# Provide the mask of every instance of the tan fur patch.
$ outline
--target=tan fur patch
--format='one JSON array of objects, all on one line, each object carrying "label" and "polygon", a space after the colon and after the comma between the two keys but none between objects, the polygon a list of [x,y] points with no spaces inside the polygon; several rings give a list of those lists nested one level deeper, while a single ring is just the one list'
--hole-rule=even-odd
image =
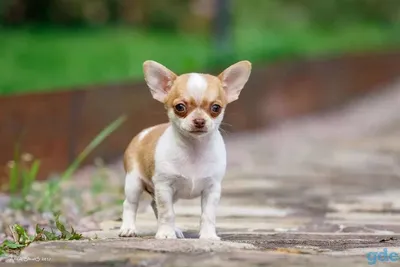
[{"label": "tan fur patch", "polygon": [[147,134],[142,137],[140,133],[134,137],[128,146],[125,152],[124,157],[124,163],[125,171],[128,173],[132,171],[135,163],[139,166],[139,172],[142,176],[141,178],[146,180],[151,181],[154,173],[155,166],[154,159],[154,155],[156,147],[157,142],[162,134],[163,134],[169,125],[169,123],[163,123],[155,126],[147,132]]}]

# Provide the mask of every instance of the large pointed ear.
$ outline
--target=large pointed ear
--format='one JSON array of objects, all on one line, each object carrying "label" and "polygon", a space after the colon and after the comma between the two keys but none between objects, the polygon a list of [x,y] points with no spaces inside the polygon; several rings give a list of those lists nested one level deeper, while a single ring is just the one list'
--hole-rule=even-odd
[{"label": "large pointed ear", "polygon": [[170,90],[175,79],[176,79],[177,75],[167,68],[161,64],[154,61],[148,60],[143,63],[144,78],[147,84],[154,99],[164,103],[165,98]]},{"label": "large pointed ear", "polygon": [[222,84],[226,94],[228,103],[232,102],[238,99],[240,93],[243,88],[248,80],[250,75],[252,66],[249,61],[241,61],[232,65],[223,71],[218,77]]}]

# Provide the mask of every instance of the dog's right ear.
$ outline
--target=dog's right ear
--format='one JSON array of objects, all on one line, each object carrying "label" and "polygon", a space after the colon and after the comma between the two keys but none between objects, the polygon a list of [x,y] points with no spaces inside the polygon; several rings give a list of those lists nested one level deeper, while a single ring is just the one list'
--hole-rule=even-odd
[{"label": "dog's right ear", "polygon": [[173,72],[161,64],[157,62],[150,60],[146,60],[143,64],[144,77],[147,84],[154,99],[155,99],[163,103],[167,95],[171,88],[174,81],[178,76]]}]

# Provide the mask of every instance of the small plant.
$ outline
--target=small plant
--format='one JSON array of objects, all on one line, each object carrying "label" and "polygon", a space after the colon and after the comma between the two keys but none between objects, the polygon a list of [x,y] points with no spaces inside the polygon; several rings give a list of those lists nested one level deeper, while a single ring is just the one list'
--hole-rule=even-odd
[{"label": "small plant", "polygon": [[33,160],[33,157],[28,154],[24,154],[20,157],[20,150],[19,146],[16,147],[14,155],[14,160],[10,162],[9,183],[9,189],[11,196],[10,207],[14,209],[23,210],[31,210],[42,212],[49,211],[51,212],[55,210],[57,205],[60,204],[60,192],[62,182],[68,180],[79,167],[89,154],[97,147],[126,120],[126,116],[121,116],[101,131],[78,156],[66,170],[62,175],[60,179],[50,179],[41,185],[45,187],[39,190],[35,190],[32,186],[35,181],[36,181],[40,166],[40,160]]},{"label": "small plant", "polygon": [[100,132],[78,156],[61,176],[61,179],[57,180],[53,180],[56,182],[51,183],[47,183],[47,187],[44,194],[39,207],[39,211],[50,211],[54,210],[54,205],[60,201],[54,201],[54,196],[61,196],[59,194],[61,182],[69,180],[73,173],[78,169],[81,164],[92,151],[98,146],[113,132],[126,120],[126,116],[122,116],[110,124]]},{"label": "small plant", "polygon": [[5,240],[0,246],[0,257],[9,254],[18,254],[22,249],[26,247],[33,242],[42,241],[67,240],[78,240],[83,239],[82,234],[76,232],[72,226],[70,231],[66,230],[65,225],[61,222],[59,218],[60,214],[55,214],[55,222],[58,233],[51,229],[51,231],[47,231],[43,228],[40,228],[39,225],[36,225],[36,230],[34,235],[29,235],[24,227],[18,224],[16,224],[10,227],[13,237],[13,241],[9,240]]},{"label": "small plant", "polygon": [[7,256],[7,254],[15,254],[18,250],[18,252],[23,248],[26,246],[22,245],[10,240],[4,240],[0,247],[0,257]]},{"label": "small plant", "polygon": [[40,166],[40,161],[33,158],[33,156],[27,153],[21,155],[19,146],[17,145],[14,152],[14,160],[8,163],[9,169],[9,191],[11,195],[11,200],[10,202],[11,208],[18,209],[24,209],[29,203],[28,197],[30,193],[33,183],[36,179]]}]

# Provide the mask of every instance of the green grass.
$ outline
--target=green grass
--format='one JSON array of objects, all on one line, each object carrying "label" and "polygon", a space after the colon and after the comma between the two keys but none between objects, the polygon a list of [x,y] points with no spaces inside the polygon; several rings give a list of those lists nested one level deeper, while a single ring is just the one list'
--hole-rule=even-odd
[{"label": "green grass", "polygon": [[173,68],[179,70],[195,67],[204,66],[206,62],[207,46],[204,39],[198,37],[184,36],[176,36],[169,34],[144,34],[137,30],[123,29],[106,29],[102,30],[87,30],[75,31],[69,30],[30,32],[26,30],[6,31],[0,31],[0,94],[19,93],[30,91],[39,91],[65,87],[83,85],[95,83],[116,82],[121,80],[142,79],[142,62],[150,58],[168,63]]},{"label": "green grass", "polygon": [[279,27],[271,28],[267,31],[261,31],[257,29],[249,27],[242,27],[237,30],[236,35],[236,49],[239,56],[245,57],[253,61],[269,61],[282,58],[303,57],[301,58],[341,54],[342,53],[376,51],[399,48],[400,44],[400,25],[389,27],[380,27],[376,25],[364,25],[355,24],[344,27],[328,29],[323,29],[316,27],[305,27],[300,25],[297,27],[289,27],[283,28]]},{"label": "green grass", "polygon": [[69,232],[59,218],[59,212],[62,201],[61,183],[70,179],[71,177],[90,153],[102,143],[105,139],[122,125],[127,117],[123,115],[104,128],[85,148],[64,172],[56,179],[49,180],[42,183],[43,186],[39,188],[33,186],[37,180],[37,176],[40,166],[40,161],[27,154],[21,154],[19,145],[16,146],[14,160],[8,165],[9,169],[9,176],[8,191],[11,196],[9,207],[12,209],[30,213],[40,213],[49,212],[55,214],[55,219],[56,233],[52,228],[50,232],[36,225],[36,233],[33,235],[28,235],[27,231],[21,226],[16,224],[10,227],[14,241],[6,240],[0,243],[0,258],[12,254],[18,254],[21,250],[29,245],[33,242],[40,241],[65,240],[78,240],[83,238],[81,234],[77,233],[73,227]]},{"label": "green grass", "polygon": [[[117,28],[108,28],[96,30],[44,30],[40,31],[16,30],[0,30],[0,94],[14,94],[32,91],[43,91],[67,89],[67,87],[125,81],[143,80],[142,62],[148,59],[156,60],[166,65],[178,73],[195,70],[200,71],[215,63],[211,60],[215,57],[209,41],[204,37],[193,35],[180,35],[168,33],[143,32],[137,29]],[[240,59],[248,59],[254,62],[270,62],[276,59],[317,56],[359,51],[373,51],[396,47],[400,44],[399,25],[391,27],[364,24],[346,25],[328,30],[301,24],[271,26],[262,28],[252,23],[241,23],[235,30],[235,37],[233,43],[234,55],[224,61],[224,65]]]},{"label": "green grass", "polygon": [[21,155],[19,145],[16,146],[14,159],[9,166],[9,177],[8,190],[11,196],[10,203],[10,208],[20,210],[34,212],[53,212],[58,209],[61,203],[61,183],[69,180],[82,163],[92,151],[100,145],[105,139],[122,125],[126,121],[126,116],[123,115],[111,123],[106,127],[96,136],[93,139],[60,176],[58,179],[51,179],[43,183],[43,187],[39,189],[35,189],[32,185],[36,182],[40,164],[40,160],[33,160],[33,156],[26,157],[26,154]]}]

